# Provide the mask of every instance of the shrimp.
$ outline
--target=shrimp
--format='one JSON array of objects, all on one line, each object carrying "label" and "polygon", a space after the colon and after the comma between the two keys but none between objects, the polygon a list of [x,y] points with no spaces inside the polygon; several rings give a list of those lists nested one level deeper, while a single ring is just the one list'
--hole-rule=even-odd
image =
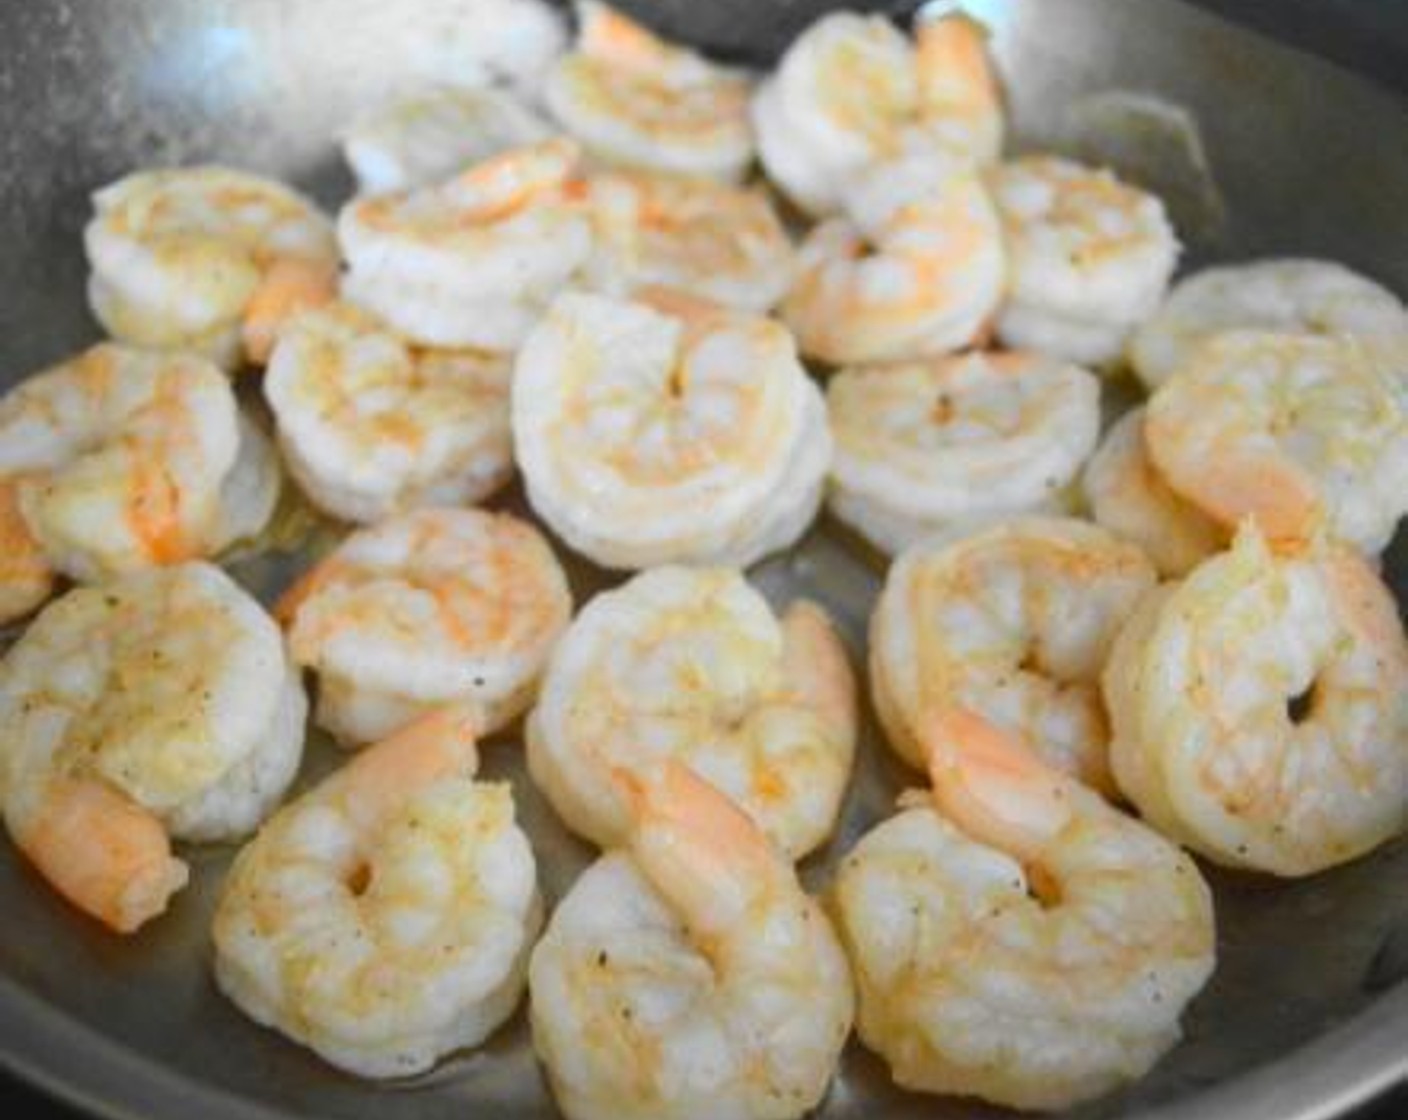
[{"label": "shrimp", "polygon": [[[93,197],[95,215],[83,233],[90,268],[89,301],[95,316],[115,340],[143,347],[196,351],[229,371],[246,359],[258,360],[276,327],[275,316],[328,297],[336,284],[337,251],[330,223],[312,202],[277,182],[213,165],[134,173],[98,191]],[[251,354],[247,353],[245,327],[251,311],[256,317]]]},{"label": "shrimp", "polygon": [[827,838],[835,822],[850,772],[857,730],[855,684],[844,650],[825,613],[805,600],[792,603],[779,623],[763,598],[735,570],[667,567],[644,572],[615,590],[599,594],[578,616],[551,656],[538,701],[526,725],[529,772],[570,827],[605,848],[623,844],[630,827],[629,804],[611,775],[621,769],[635,773],[666,758],[677,758],[732,798],[788,857],[800,858]]},{"label": "shrimp", "polygon": [[572,293],[560,297],[519,352],[512,389],[512,422],[516,454],[534,510],[573,548],[606,567],[640,568],[675,562],[744,566],[797,540],[815,516],[831,451],[821,395],[800,364],[787,329],[767,318],[657,296],[654,305]]},{"label": "shrimp", "polygon": [[1324,531],[1371,554],[1385,547],[1408,506],[1408,405],[1394,366],[1379,349],[1362,339],[1226,331],[1201,346],[1181,373],[1161,387],[1149,401],[1144,429],[1151,459],[1174,490],[1229,530],[1246,516],[1255,516],[1264,534],[1283,542],[1305,541]]},{"label": "shrimp", "polygon": [[799,249],[796,281],[781,311],[807,355],[833,364],[924,358],[963,348],[979,340],[1002,299],[1004,277],[1002,238],[997,214],[978,175],[968,167],[933,154],[879,164],[844,193],[849,218],[833,218],[815,227]]},{"label": "shrimp", "polygon": [[510,90],[492,85],[464,87],[436,85],[394,100],[355,121],[342,138],[342,150],[362,194],[373,195],[412,190],[442,182],[465,169],[501,153],[548,139],[554,132],[553,127]]},{"label": "shrimp", "polygon": [[1078,520],[1028,517],[993,526],[965,536],[937,537],[902,554],[890,570],[871,620],[870,662],[873,697],[890,745],[910,764],[924,765],[922,732],[925,713],[937,707],[969,707],[1004,731],[1032,743],[1047,763],[1102,791],[1113,790],[1108,761],[1108,726],[1098,678],[1118,629],[1156,582],[1155,570],[1138,548],[1093,525]]},{"label": "shrimp", "polygon": [[477,782],[473,713],[453,707],[430,713],[363,753],[274,816],[238,856],[226,880],[214,918],[215,976],[220,989],[255,1022],[275,1028],[344,1070],[372,1079],[421,1073],[450,1051],[478,1045],[514,1012],[525,987],[528,955],[543,919],[534,858],[529,840],[515,821],[512,793],[507,783]]},{"label": "shrimp", "polygon": [[543,93],[548,108],[561,126],[580,141],[594,157],[607,164],[712,178],[730,183],[740,180],[753,157],[754,143],[747,112],[750,83],[741,72],[713,64],[685,47],[670,44],[597,0],[577,0],[579,35],[574,49],[561,57],[548,75]]},{"label": "shrimp", "polygon": [[792,281],[793,247],[767,195],[759,188],[744,189],[706,179],[624,171],[594,175],[586,185],[597,237],[595,269],[599,288],[619,293],[656,285],[679,289],[739,310],[766,312],[784,297]]},{"label": "shrimp", "polygon": [[1333,262],[1309,259],[1267,259],[1246,264],[1205,269],[1178,282],[1160,308],[1134,332],[1129,345],[1129,361],[1143,383],[1152,391],[1186,365],[1202,340],[1225,330],[1258,330],[1333,336],[1352,335],[1372,339],[1403,339],[1408,336],[1408,310],[1394,294],[1369,279]]},{"label": "shrimp", "polygon": [[987,56],[982,26],[961,15],[921,21],[912,43],[884,16],[835,11],[817,20],[792,43],[774,74],[761,85],[751,105],[760,156],[770,179],[779,185],[798,206],[815,217],[840,210],[845,188],[858,173],[906,153],[955,157],[965,163],[986,163],[998,158],[1003,128],[1001,97]]},{"label": "shrimp", "polygon": [[57,576],[48,561],[40,544],[30,531],[20,510],[18,478],[0,478],[0,625],[27,615],[44,603],[53,592]]},{"label": "shrimp", "polygon": [[1171,489],[1149,457],[1145,432],[1145,409],[1141,407],[1131,411],[1114,424],[1087,465],[1083,478],[1083,490],[1095,522],[1142,548],[1162,577],[1177,578],[1226,545],[1227,535],[1222,526]]},{"label": "shrimp", "polygon": [[410,341],[429,347],[516,350],[554,293],[586,262],[591,248],[590,220],[565,197],[579,154],[572,142],[555,139],[502,153],[441,184],[414,191],[356,199],[340,211],[337,234],[349,267],[342,295],[379,316]]},{"label": "shrimp", "polygon": [[170,840],[232,840],[252,830],[283,795],[300,762],[307,705],[296,671],[287,661],[279,630],[256,601],[213,565],[198,562],[140,572],[94,587],[73,589],[46,606],[0,663],[0,805],[11,838],[55,888],[78,907],[120,932],[129,932],[160,913],[187,878],[185,864],[171,855]]},{"label": "shrimp", "polygon": [[470,505],[483,499],[505,483],[513,470],[508,400],[511,363],[507,356],[464,350],[418,348],[352,305],[335,304],[299,317],[285,330],[269,365],[263,388],[277,419],[279,439],[291,472],[310,499],[322,510],[343,519],[368,523],[422,505]]},{"label": "shrimp", "polygon": [[348,746],[379,739],[429,710],[451,702],[471,702],[477,706],[479,731],[485,735],[507,724],[530,705],[549,652],[569,621],[571,601],[566,579],[546,540],[530,525],[511,516],[476,510],[425,509],[403,514],[352,534],[287,592],[275,613],[286,624],[291,657],[319,674],[316,721]]},{"label": "shrimp", "polygon": [[1056,1110],[1101,1095],[1143,1075],[1180,1038],[1179,1015],[1210,977],[1216,960],[1212,897],[1194,862],[1172,844],[1077,783],[1042,764],[1029,745],[960,708],[930,715],[921,734],[933,791],[904,798],[901,811],[866,834],[842,862],[828,900],[857,979],[859,1038],[888,1062],[897,1084],[913,1090],[974,1096],[1014,1108]]},{"label": "shrimp", "polygon": [[828,499],[830,510],[885,552],[896,553],[932,532],[965,519],[1043,510],[1061,513],[1069,487],[1097,440],[1100,408],[1098,379],[1079,367],[1034,353],[977,353],[927,362],[851,368],[832,377],[827,388],[828,418],[836,445]]},{"label": "shrimp", "polygon": [[283,490],[283,475],[279,455],[272,440],[246,409],[240,408],[238,416],[239,447],[234,465],[226,475],[221,485],[216,522],[207,539],[206,556],[220,556],[239,546],[253,541],[266,529],[273,517]]},{"label": "shrimp", "polygon": [[1239,530],[1232,547],[1148,598],[1118,636],[1102,682],[1112,721],[1112,763],[1120,788],[1159,830],[1222,864],[1291,876],[1307,875],[1355,858],[1401,832],[1408,814],[1408,648],[1392,594],[1353,550],[1328,543],[1278,556],[1252,521]]},{"label": "shrimp", "polygon": [[0,400],[0,477],[15,477],[20,513],[51,566],[77,580],[90,581],[147,566],[175,563],[207,553],[220,523],[222,487],[240,456],[238,408],[228,381],[216,367],[195,355],[142,351],[112,344],[100,344],[25,381]]},{"label": "shrimp", "polygon": [[710,1117],[781,1120],[803,1116],[822,1100],[851,1027],[854,997],[846,961],[825,913],[800,888],[792,868],[741,810],[687,767],[670,761],[657,770],[624,780],[633,815],[625,849],[605,855],[579,878],[556,910],[530,961],[529,975],[533,1042],[560,1108],[569,1120]]},{"label": "shrimp", "polygon": [[1093,169],[1059,157],[1032,156],[996,166],[989,177],[1005,231],[1009,292],[997,321],[997,335],[1006,345],[1036,349],[1092,366],[1109,366],[1118,359],[1133,328],[1155,310],[1163,296],[1181,249],[1160,199],[1118,180],[1110,171]]}]

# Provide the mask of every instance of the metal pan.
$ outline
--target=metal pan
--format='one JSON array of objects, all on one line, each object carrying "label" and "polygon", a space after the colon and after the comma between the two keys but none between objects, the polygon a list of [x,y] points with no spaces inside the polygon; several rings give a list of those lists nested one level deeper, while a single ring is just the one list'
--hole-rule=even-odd
[{"label": "metal pan", "polygon": [[[139,165],[216,157],[290,178],[334,204],[347,189],[329,138],[357,107],[414,78],[415,62],[444,51],[461,4],[453,0],[15,0],[0,7],[0,380],[7,384],[92,339],[78,236],[91,188]],[[1171,194],[1192,264],[1272,252],[1329,255],[1408,292],[1408,114],[1399,100],[1344,71],[1169,0],[972,0],[968,7],[990,24],[1009,85],[1019,144],[1072,147],[1108,158]],[[165,920],[124,941],[75,916],[0,844],[0,1057],[8,1067],[99,1114],[166,1120],[376,1119],[552,1116],[521,1016],[487,1045],[410,1084],[360,1084],[246,1020],[216,993],[208,973],[207,921],[228,851],[194,850],[195,881]],[[1336,1115],[1408,1072],[1408,892],[1408,846],[1399,843],[1334,873],[1291,884],[1213,872],[1219,908],[1220,969],[1186,1018],[1187,1040],[1136,1087],[1076,1112],[1076,1116],[1308,1120]],[[833,608],[857,654],[879,574],[824,523],[793,554],[763,564],[754,576],[771,597],[814,594]],[[645,4],[632,6],[662,26],[726,53],[763,60],[812,15],[815,5],[749,0]],[[881,1065],[853,1046],[824,1111],[826,1117],[935,1118],[983,1113],[968,1103],[913,1097],[892,1089]],[[558,896],[591,853],[567,836],[526,782],[512,737],[487,748],[488,770],[512,777],[542,861],[549,896]],[[907,777],[882,748],[870,720],[839,838],[805,869],[813,885],[826,877],[829,862],[888,807]],[[1130,110],[1127,91],[1149,92],[1187,107],[1197,130],[1169,130]],[[242,565],[239,575],[267,595],[299,564],[290,556]],[[1386,562],[1401,601],[1408,586],[1408,548],[1400,540]],[[579,567],[578,591],[601,585],[604,576]],[[328,748],[314,744],[310,770],[328,765]]]}]

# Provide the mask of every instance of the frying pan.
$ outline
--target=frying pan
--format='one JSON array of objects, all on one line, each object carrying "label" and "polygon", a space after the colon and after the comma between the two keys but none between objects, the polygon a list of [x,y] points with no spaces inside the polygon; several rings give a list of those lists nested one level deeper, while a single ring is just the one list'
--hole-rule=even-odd
[{"label": "frying pan", "polygon": [[[216,159],[289,178],[334,206],[349,188],[330,138],[356,110],[417,78],[417,60],[441,51],[465,0],[13,0],[0,6],[0,376],[6,385],[95,338],[84,304],[80,234],[90,189],[140,165]],[[1106,160],[1168,195],[1187,247],[1186,265],[1275,253],[1330,256],[1408,293],[1408,113],[1396,95],[1330,63],[1270,41],[1175,0],[970,0],[968,8],[989,24],[1008,83],[1017,147],[1053,146]],[[351,1080],[237,1014],[209,979],[208,919],[228,850],[193,850],[194,883],[166,918],[131,939],[116,939],[76,916],[0,843],[0,1061],[91,1112],[160,1120],[424,1120],[552,1116],[520,1016],[478,1053],[457,1057],[415,1082],[374,1087]],[[1081,1118],[1316,1120],[1336,1115],[1408,1074],[1408,844],[1399,842],[1337,872],[1288,883],[1210,871],[1219,907],[1219,972],[1185,1017],[1186,1040],[1137,1086],[1074,1112]],[[766,62],[819,8],[800,0],[674,0],[626,5],[657,26],[736,60]],[[879,576],[823,523],[792,553],[759,566],[752,578],[776,601],[804,592],[828,604],[857,654]],[[894,1090],[879,1063],[854,1046],[847,1053],[824,1115],[889,1120],[990,1115],[973,1103],[913,1096]],[[559,896],[591,854],[563,831],[526,782],[512,739],[487,748],[487,771],[513,779],[551,898]],[[803,869],[812,886],[906,783],[868,718],[857,777],[835,843]],[[298,563],[286,558],[244,564],[237,573],[263,594],[274,593]],[[1408,588],[1408,548],[1400,539],[1385,561],[1401,603]],[[579,597],[608,578],[581,566],[572,572]],[[330,765],[327,745],[313,743],[310,773]],[[1149,94],[1184,111],[1150,115]]]}]

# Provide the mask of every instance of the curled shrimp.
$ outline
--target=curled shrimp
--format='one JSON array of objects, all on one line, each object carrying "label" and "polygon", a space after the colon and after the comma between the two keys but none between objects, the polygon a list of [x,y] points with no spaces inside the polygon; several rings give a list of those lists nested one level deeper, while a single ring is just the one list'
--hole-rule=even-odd
[{"label": "curled shrimp", "polygon": [[419,1073],[453,1050],[477,1045],[514,1012],[524,990],[528,955],[542,920],[532,846],[515,821],[512,794],[507,784],[475,782],[474,714],[450,707],[433,712],[364,752],[273,817],[239,855],[226,880],[214,919],[215,975],[221,990],[258,1023],[274,1027],[339,1067],[366,1077],[396,1077]]},{"label": "curled shrimp", "polygon": [[120,932],[129,932],[160,913],[187,878],[186,865],[171,854],[170,839],[228,840],[249,832],[271,810],[292,779],[301,757],[306,703],[295,669],[288,663],[278,629],[257,603],[215,566],[195,563],[140,572],[99,586],[71,590],[45,607],[0,664],[0,804],[10,836],[53,886],[75,905]]},{"label": "curled shrimp", "polygon": [[997,321],[997,335],[1006,345],[1040,350],[1091,366],[1108,366],[1121,356],[1132,329],[1154,311],[1163,297],[1181,249],[1160,199],[1119,180],[1114,174],[1053,156],[1033,156],[998,165],[990,173],[990,183],[1003,223],[1008,262],[1008,294]]},{"label": "curled shrimp", "polygon": [[676,561],[744,566],[797,540],[815,516],[831,451],[821,395],[799,362],[789,332],[773,320],[665,295],[622,300],[569,293],[558,299],[519,353],[511,392],[515,451],[534,508],[571,547],[607,567],[640,568]]},{"label": "curled shrimp", "polygon": [[1371,554],[1385,547],[1408,506],[1408,407],[1396,371],[1383,352],[1361,338],[1228,331],[1207,341],[1178,375],[1160,388],[1150,400],[1144,428],[1151,458],[1173,489],[1228,529],[1252,515],[1266,534],[1280,541],[1307,541],[1323,530]]},{"label": "curled shrimp", "polygon": [[935,537],[902,554],[891,567],[871,620],[870,662],[873,697],[890,745],[912,765],[924,765],[922,734],[925,713],[938,707],[968,707],[1006,732],[1030,742],[1047,763],[1101,790],[1112,790],[1108,757],[1109,731],[1098,680],[1116,633],[1157,578],[1140,549],[1093,525],[1078,520],[1025,517],[969,533]]},{"label": "curled shrimp", "polygon": [[342,150],[362,194],[383,194],[429,187],[503,152],[549,139],[554,128],[508,88],[486,84],[468,87],[437,85],[397,98],[354,121],[342,139]]},{"label": "curled shrimp", "polygon": [[643,172],[620,171],[592,176],[585,187],[594,219],[596,285],[618,293],[655,286],[677,289],[737,309],[764,312],[782,300],[792,280],[793,252],[790,240],[766,194],[759,188],[742,188],[705,179]]},{"label": "curled shrimp", "polygon": [[1191,359],[1195,350],[1206,339],[1225,330],[1253,330],[1333,336],[1352,335],[1369,339],[1408,339],[1408,312],[1398,297],[1375,282],[1333,262],[1308,259],[1267,259],[1244,264],[1205,269],[1177,282],[1155,314],[1141,324],[1130,340],[1129,354],[1131,365],[1146,386],[1155,390]]},{"label": "curled shrimp", "polygon": [[824,612],[806,601],[793,602],[780,621],[736,570],[665,567],[640,574],[621,587],[596,596],[577,617],[553,653],[527,732],[527,761],[534,780],[572,828],[606,848],[622,843],[630,828],[629,802],[611,775],[618,770],[637,772],[670,757],[685,763],[742,806],[784,854],[797,859],[826,839],[835,822],[850,772],[856,737],[855,685],[844,650]]},{"label": "curled shrimp", "polygon": [[826,916],[798,884],[794,870],[741,810],[687,767],[668,762],[658,770],[625,781],[633,815],[625,849],[604,856],[579,878],[557,908],[531,959],[529,975],[533,1042],[560,1108],[570,1120],[720,1116],[786,1120],[816,1108],[826,1091],[851,1025],[854,995],[844,956]]},{"label": "curled shrimp", "polygon": [[1232,547],[1146,599],[1114,644],[1103,682],[1113,726],[1112,763],[1120,788],[1160,831],[1219,862],[1288,876],[1306,875],[1357,857],[1399,833],[1408,815],[1408,649],[1392,595],[1362,559],[1346,548],[1328,545],[1278,556],[1251,522],[1240,530]]},{"label": "curled shrimp", "polygon": [[512,365],[507,356],[464,350],[442,350],[414,346],[358,307],[340,303],[301,315],[284,331],[269,364],[263,387],[278,422],[278,436],[291,472],[313,503],[335,516],[364,523],[420,506],[474,504],[506,482],[512,470],[508,393]]},{"label": "curled shrimp", "polygon": [[942,153],[966,163],[985,163],[998,158],[1003,127],[1002,104],[980,25],[961,15],[920,21],[912,43],[886,17],[836,11],[817,20],[791,44],[773,76],[761,85],[751,105],[760,155],[769,176],[799,207],[816,216],[841,208],[844,188],[857,173],[906,153]]},{"label": "curled shrimp", "polygon": [[964,520],[1038,511],[1062,512],[1072,482],[1095,443],[1099,429],[1100,395],[1097,378],[1079,367],[1033,353],[978,353],[923,362],[855,367],[832,376],[827,387],[828,420],[836,443],[828,500],[830,510],[885,552],[896,553],[933,532]]},{"label": "curled shrimp", "polygon": [[319,674],[316,720],[342,742],[353,745],[379,739],[427,711],[453,701],[477,704],[479,730],[486,735],[512,720],[530,705],[550,649],[567,625],[572,605],[564,573],[546,541],[532,526],[509,515],[473,510],[424,509],[400,515],[350,535],[285,594],[276,612],[287,627],[291,657]]},{"label": "curled shrimp", "polygon": [[814,227],[799,249],[795,283],[781,311],[806,354],[831,363],[873,362],[921,358],[957,350],[978,341],[998,307],[1003,291],[1003,245],[997,214],[975,169],[931,154],[879,164],[845,192],[847,218],[833,218]]},{"label": "curled shrimp", "polygon": [[1150,829],[1105,804],[1097,795],[1041,763],[1026,744],[961,708],[930,716],[922,735],[933,791],[908,796],[900,813],[866,834],[842,862],[829,898],[857,980],[859,1038],[887,1061],[898,1085],[921,1091],[974,1096],[1015,1108],[1055,1110],[1101,1095],[1141,1076],[1180,1038],[1179,1015],[1208,979],[1216,962],[1212,895],[1191,859]]},{"label": "curled shrimp", "polygon": [[1140,546],[1163,577],[1180,577],[1226,544],[1226,530],[1194,505],[1173,491],[1149,456],[1145,434],[1145,408],[1133,409],[1113,425],[1090,460],[1083,475],[1083,490],[1095,522]]},{"label": "curled shrimp", "polygon": [[561,126],[582,142],[590,153],[605,163],[731,181],[740,180],[753,155],[753,138],[746,111],[751,84],[741,73],[711,63],[686,47],[670,44],[597,0],[578,0],[576,7],[579,29],[576,47],[560,58],[547,78],[543,93],[548,107]]},{"label": "curled shrimp", "polygon": [[342,295],[379,316],[408,339],[426,346],[512,351],[518,347],[551,298],[587,259],[591,245],[590,220],[567,198],[566,185],[577,169],[578,149],[569,140],[555,139],[498,154],[445,182],[416,190],[353,200],[338,215],[338,237],[348,265]]},{"label": "curled shrimp", "polygon": [[57,575],[47,559],[40,543],[31,532],[20,509],[18,478],[0,479],[0,625],[27,615],[45,602],[53,592]]},{"label": "curled shrimp", "polygon": [[88,297],[94,313],[109,334],[119,341],[143,347],[197,351],[229,371],[246,359],[261,362],[280,319],[298,307],[328,298],[336,283],[337,253],[330,223],[314,204],[282,184],[246,173],[210,165],[135,173],[99,190],[93,197],[95,215],[83,234],[91,272]]},{"label": "curled shrimp", "polygon": [[268,513],[273,502],[259,496],[254,511],[229,509],[243,442],[258,438],[242,430],[235,398],[227,380],[213,364],[194,355],[140,350],[101,343],[75,357],[32,376],[0,399],[0,477],[13,477],[22,519],[52,567],[76,579],[89,581],[151,565],[171,564],[210,553],[228,537],[228,526]]}]

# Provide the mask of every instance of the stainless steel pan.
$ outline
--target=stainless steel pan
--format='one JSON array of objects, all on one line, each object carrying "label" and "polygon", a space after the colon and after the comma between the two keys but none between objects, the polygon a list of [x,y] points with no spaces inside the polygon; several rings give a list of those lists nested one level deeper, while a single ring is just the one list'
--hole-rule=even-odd
[{"label": "stainless steel pan", "polygon": [[[0,371],[6,384],[90,340],[79,239],[90,189],[138,165],[213,157],[290,177],[334,204],[347,186],[329,138],[354,109],[414,77],[408,61],[439,48],[461,5],[452,0],[11,0],[0,7]],[[1193,262],[1274,252],[1330,255],[1408,293],[1408,116],[1397,98],[1326,63],[1271,43],[1172,0],[972,0],[969,6],[993,26],[1021,143],[1087,147],[1098,132],[1102,153],[1172,193]],[[162,1120],[248,1120],[552,1115],[520,1018],[487,1046],[413,1083],[379,1087],[357,1083],[247,1021],[217,994],[209,978],[206,924],[227,851],[195,851],[196,880],[167,918],[131,940],[113,938],[69,911],[0,843],[0,1057],[11,1068],[98,1113]],[[1080,1111],[1080,1116],[1304,1120],[1332,1116],[1408,1073],[1408,890],[1408,846],[1400,843],[1335,873],[1293,884],[1215,873],[1221,942],[1218,974],[1186,1018],[1187,1040],[1139,1086]],[[804,589],[832,606],[857,651],[877,576],[823,525],[792,555],[763,565],[756,577],[774,596]],[[724,52],[766,58],[811,12],[807,4],[742,0],[635,2],[635,9]],[[878,1063],[853,1047],[825,1111],[829,1117],[946,1117],[987,1113],[969,1104],[897,1093]],[[590,854],[566,835],[524,781],[511,740],[488,749],[489,770],[512,775],[542,857],[549,894],[559,894]],[[906,778],[881,747],[871,725],[838,842],[806,869],[811,882],[889,803]],[[1189,134],[1154,126],[1111,90],[1153,93],[1187,107],[1196,123],[1207,171]],[[268,593],[297,565],[290,561],[247,564],[240,574]],[[1401,599],[1408,588],[1408,553],[1401,541],[1386,562]],[[600,583],[600,574],[577,570],[579,591]]]}]

